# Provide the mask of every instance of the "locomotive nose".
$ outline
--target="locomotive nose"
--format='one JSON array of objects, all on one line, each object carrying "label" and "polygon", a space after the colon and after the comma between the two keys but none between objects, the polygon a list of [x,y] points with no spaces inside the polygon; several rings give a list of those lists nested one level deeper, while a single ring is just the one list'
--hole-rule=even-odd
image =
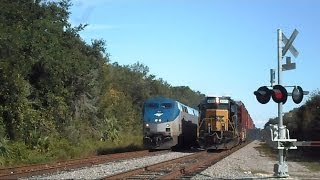
[{"label": "locomotive nose", "polygon": [[163,112],[159,110],[154,114],[154,117],[161,117],[163,114]]}]

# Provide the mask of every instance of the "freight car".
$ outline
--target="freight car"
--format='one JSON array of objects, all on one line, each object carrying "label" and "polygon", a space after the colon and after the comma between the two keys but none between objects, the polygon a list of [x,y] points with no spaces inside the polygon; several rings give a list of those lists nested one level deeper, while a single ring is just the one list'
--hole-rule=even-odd
[{"label": "freight car", "polygon": [[254,129],[254,125],[252,120],[247,110],[244,105],[241,101],[235,101],[228,97],[212,97],[206,97],[199,105],[199,111],[200,113],[199,118],[198,137],[199,145],[203,148],[210,150],[211,149],[229,149],[233,147],[246,140],[247,133],[249,129]]},{"label": "freight car", "polygon": [[145,148],[150,149],[159,149],[182,148],[189,148],[197,145],[197,135],[198,111],[173,99],[162,97],[154,97],[156,98],[151,98],[145,101],[143,108],[143,125],[144,137],[143,141]]}]

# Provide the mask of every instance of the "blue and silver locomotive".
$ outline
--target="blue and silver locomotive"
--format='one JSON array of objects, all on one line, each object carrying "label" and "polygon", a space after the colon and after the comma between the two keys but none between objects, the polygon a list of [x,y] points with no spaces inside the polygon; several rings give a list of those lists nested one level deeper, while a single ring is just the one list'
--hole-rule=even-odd
[{"label": "blue and silver locomotive", "polygon": [[175,100],[169,98],[161,97],[157,97],[146,100],[144,104],[143,110],[143,114],[144,140],[144,146],[149,149],[159,149],[182,148],[189,148],[197,145],[198,111],[179,102]]}]

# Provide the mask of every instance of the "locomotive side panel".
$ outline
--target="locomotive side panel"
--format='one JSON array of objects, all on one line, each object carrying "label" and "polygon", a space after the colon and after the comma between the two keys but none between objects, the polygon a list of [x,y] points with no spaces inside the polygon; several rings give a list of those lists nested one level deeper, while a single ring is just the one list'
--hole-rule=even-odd
[{"label": "locomotive side panel", "polygon": [[255,137],[254,133],[255,131],[254,132],[255,127],[253,121],[244,104],[242,103],[240,110],[241,112],[241,117],[242,131],[245,132],[245,139],[243,140],[248,140],[246,139],[252,140],[254,136]]},{"label": "locomotive side panel", "polygon": [[180,103],[181,109],[181,115],[180,119],[179,124],[181,128],[179,132],[178,141],[178,146],[181,148],[190,148],[197,145],[197,139],[198,115],[198,111],[194,109],[184,105]]}]

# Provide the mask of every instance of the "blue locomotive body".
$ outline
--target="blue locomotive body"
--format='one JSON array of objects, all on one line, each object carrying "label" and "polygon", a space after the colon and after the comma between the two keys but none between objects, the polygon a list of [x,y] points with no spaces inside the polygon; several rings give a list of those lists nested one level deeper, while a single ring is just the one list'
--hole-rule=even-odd
[{"label": "blue locomotive body", "polygon": [[159,97],[149,99],[144,103],[143,112],[144,142],[144,146],[149,149],[168,149],[176,147],[179,148],[188,148],[192,146],[196,146],[197,144],[198,111],[179,102],[175,100],[169,98]]}]

